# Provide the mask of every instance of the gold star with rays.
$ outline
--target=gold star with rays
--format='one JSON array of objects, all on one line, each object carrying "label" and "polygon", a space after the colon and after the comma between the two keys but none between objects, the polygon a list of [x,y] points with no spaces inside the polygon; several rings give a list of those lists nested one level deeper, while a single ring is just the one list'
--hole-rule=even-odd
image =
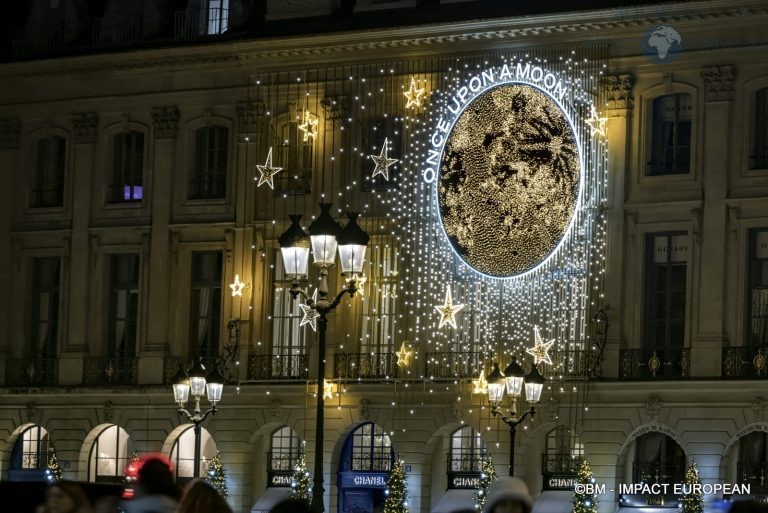
[{"label": "gold star with rays", "polygon": [[397,365],[400,367],[406,367],[410,365],[413,352],[407,342],[408,341],[403,341],[399,351],[395,353],[397,357]]},{"label": "gold star with rays", "polygon": [[326,399],[333,399],[334,394],[333,383],[329,382],[328,381],[324,379],[323,384],[323,398]]},{"label": "gold star with rays", "polygon": [[591,113],[590,117],[585,121],[590,128],[591,132],[591,136],[593,136],[597,133],[604,137],[605,137],[606,123],[608,118],[599,116],[594,106],[591,106]]},{"label": "gold star with rays", "polygon": [[457,328],[455,316],[464,306],[463,304],[453,304],[452,295],[450,285],[448,285],[446,291],[444,302],[444,304],[435,306],[435,309],[439,312],[441,316],[438,328],[442,328],[446,324],[450,324],[453,328]]},{"label": "gold star with rays", "polygon": [[549,354],[549,351],[555,342],[555,339],[549,340],[548,342],[544,343],[541,337],[538,326],[534,326],[534,339],[535,344],[533,348],[528,348],[526,352],[534,357],[534,365],[542,362],[552,366],[552,361]]},{"label": "gold star with rays", "polygon": [[297,128],[303,132],[303,142],[308,142],[311,138],[314,142],[314,140],[317,135],[318,131],[317,127],[319,121],[317,117],[313,115],[307,110],[304,110],[302,122]]},{"label": "gold star with rays", "polygon": [[405,108],[420,108],[422,105],[422,101],[425,94],[425,88],[418,88],[414,77],[411,77],[411,80],[409,90],[403,93],[407,100]]},{"label": "gold star with rays", "polygon": [[386,137],[379,155],[370,157],[375,163],[375,167],[371,177],[374,178],[380,174],[384,176],[385,180],[389,180],[389,167],[400,160],[394,159],[388,157],[388,140]]},{"label": "gold star with rays", "polygon": [[257,187],[259,187],[265,183],[272,189],[274,189],[273,177],[282,170],[282,167],[273,167],[272,156],[272,147],[270,147],[266,161],[264,165],[258,165],[256,166],[260,174],[259,178],[253,178],[258,181]]},{"label": "gold star with rays", "polygon": [[472,394],[488,394],[488,384],[486,379],[484,370],[481,370],[478,378],[473,380],[472,381],[473,389]]},{"label": "gold star with rays", "polygon": [[239,275],[236,273],[233,283],[229,284],[232,292],[231,293],[232,297],[238,296],[243,297],[243,289],[248,285],[241,281]]}]

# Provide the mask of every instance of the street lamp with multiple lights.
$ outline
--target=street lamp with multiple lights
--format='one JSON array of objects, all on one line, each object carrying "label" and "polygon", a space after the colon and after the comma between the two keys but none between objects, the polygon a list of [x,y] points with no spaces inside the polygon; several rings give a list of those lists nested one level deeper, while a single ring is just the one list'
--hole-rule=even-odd
[{"label": "street lamp with multiple lights", "polygon": [[[495,416],[499,416],[510,428],[509,476],[514,476],[515,442],[517,426],[523,422],[527,416],[533,417],[536,412],[534,405],[540,401],[542,391],[545,380],[534,364],[527,376],[514,357],[502,375],[498,363],[494,363],[494,369],[487,379],[489,400],[491,407],[491,413]],[[516,409],[517,400],[522,394],[523,385],[525,385],[525,397],[531,407],[518,417]],[[511,399],[511,409],[506,416],[501,409],[501,403],[506,390]]]},{"label": "street lamp with multiple lights", "polygon": [[[223,392],[224,380],[220,374],[215,368],[208,374],[201,360],[197,358],[187,374],[180,364],[173,386],[174,401],[179,405],[178,413],[185,415],[188,421],[194,424],[194,468],[193,477],[198,478],[200,474],[200,441],[201,435],[200,424],[206,419],[209,414],[215,414]],[[201,400],[204,394],[211,405],[204,413],[201,408]],[[191,411],[186,406],[191,392],[194,402],[194,406]]]},{"label": "street lamp with multiple lights", "polygon": [[[292,282],[290,293],[295,298],[302,296],[306,305],[317,313],[318,346],[317,391],[314,473],[312,499],[310,509],[311,513],[322,513],[324,509],[323,465],[324,415],[324,396],[322,386],[325,374],[325,356],[327,315],[337,307],[345,295],[353,297],[358,289],[358,276],[362,274],[366,250],[370,237],[357,223],[358,212],[347,212],[348,221],[343,230],[330,214],[331,204],[320,202],[321,214],[308,226],[308,235],[300,225],[301,215],[290,215],[291,225],[279,238],[285,274]],[[344,286],[334,297],[330,297],[327,283],[328,269],[334,265],[337,249],[339,256],[342,274],[347,280]],[[314,264],[319,270],[319,283],[317,289],[317,299],[313,299],[300,285],[308,276],[310,246],[314,260]]]}]

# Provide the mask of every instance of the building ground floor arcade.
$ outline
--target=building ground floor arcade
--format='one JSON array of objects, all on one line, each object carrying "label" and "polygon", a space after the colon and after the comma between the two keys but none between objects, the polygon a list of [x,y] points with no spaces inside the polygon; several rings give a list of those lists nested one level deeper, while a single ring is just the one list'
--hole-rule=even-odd
[{"label": "building ground floor arcade", "polygon": [[[518,431],[515,474],[527,482],[535,499],[534,513],[568,513],[575,466],[582,456],[590,462],[598,483],[606,486],[598,498],[601,513],[647,513],[676,505],[676,496],[618,495],[619,484],[682,482],[685,464],[694,458],[704,482],[750,484],[750,495],[761,498],[768,489],[768,427],[764,386],[758,381],[683,381],[675,382],[597,382],[587,386],[588,399],[579,403],[578,416],[566,397],[542,402],[534,419]],[[356,384],[326,402],[324,475],[328,513],[382,511],[387,473],[395,456],[405,460],[410,511],[450,513],[471,507],[482,461],[490,457],[499,475],[508,473],[509,436],[507,426],[492,417],[482,396],[457,396],[452,386],[422,386],[416,393],[385,384]],[[86,481],[120,481],[132,455],[160,451],[172,460],[180,483],[194,476],[194,431],[176,414],[169,389],[156,388],[115,390],[79,389],[43,389],[21,393],[5,389],[0,402],[0,444],[3,480],[42,479],[43,463],[54,450],[65,477]],[[226,469],[231,504],[237,513],[265,510],[289,492],[291,470],[303,451],[311,471],[314,458],[314,410],[314,389],[305,385],[244,385],[226,392],[218,413],[206,420],[201,439],[200,473],[204,475],[209,460],[218,452]]]}]

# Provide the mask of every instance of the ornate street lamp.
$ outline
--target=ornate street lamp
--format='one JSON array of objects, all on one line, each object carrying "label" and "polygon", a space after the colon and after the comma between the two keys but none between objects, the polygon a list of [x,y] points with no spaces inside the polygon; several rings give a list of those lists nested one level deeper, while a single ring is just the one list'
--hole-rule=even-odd
[{"label": "ornate street lamp", "polygon": [[[540,401],[542,391],[545,380],[534,364],[532,370],[526,375],[514,358],[503,374],[499,370],[499,365],[495,362],[493,372],[487,377],[489,401],[492,407],[491,412],[494,416],[499,416],[510,428],[509,476],[514,476],[515,443],[517,426],[523,422],[527,416],[533,417],[536,411],[534,405]],[[523,384],[525,385],[525,396],[531,407],[518,417],[516,407],[516,403],[522,392]],[[506,416],[501,412],[501,404],[506,389],[511,399],[511,409]]]},{"label": "ornate street lamp", "polygon": [[[201,360],[197,359],[187,373],[180,364],[174,381],[173,388],[174,400],[179,406],[178,413],[185,415],[188,421],[194,424],[195,445],[194,450],[194,470],[193,477],[199,477],[200,457],[200,439],[201,435],[200,424],[206,419],[209,414],[215,414],[223,392],[224,380],[217,370],[207,373]],[[201,408],[201,400],[204,394],[211,405],[204,413]],[[194,402],[194,407],[191,412],[186,406],[191,392]]]},{"label": "ornate street lamp", "polygon": [[[325,351],[327,324],[327,315],[337,307],[346,293],[352,298],[358,289],[357,278],[362,272],[366,249],[370,236],[357,224],[358,212],[347,212],[348,224],[342,229],[330,214],[331,204],[320,202],[321,213],[308,227],[309,236],[302,228],[299,223],[301,216],[294,215],[290,216],[292,222],[287,231],[279,237],[285,272],[291,276],[292,282],[290,293],[295,298],[302,296],[306,305],[317,312],[318,340],[318,363],[317,372],[318,388],[316,414],[315,456],[312,500],[310,509],[311,513],[322,513],[324,509],[323,465],[324,417],[324,394],[320,393],[325,374]],[[306,291],[300,288],[300,282],[308,276],[308,238],[311,245],[314,264],[319,270],[318,300],[313,300]],[[339,255],[342,275],[349,278],[342,289],[331,299],[327,283],[328,269],[335,264],[337,248]]]}]

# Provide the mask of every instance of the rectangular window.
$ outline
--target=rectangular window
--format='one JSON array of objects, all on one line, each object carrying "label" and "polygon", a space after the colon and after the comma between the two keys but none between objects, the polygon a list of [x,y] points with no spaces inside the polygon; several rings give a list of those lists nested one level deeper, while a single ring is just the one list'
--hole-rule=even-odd
[{"label": "rectangular window", "polygon": [[29,346],[30,356],[45,359],[56,358],[57,352],[59,304],[60,286],[60,257],[44,257],[42,258],[34,258],[32,262],[32,296],[30,318],[30,342]]},{"label": "rectangular window", "polygon": [[190,189],[190,199],[215,199],[224,198],[226,194],[226,181],[227,175],[229,142],[228,141],[228,128],[221,126],[212,126],[198,129],[196,133],[196,157],[193,177]]},{"label": "rectangular window", "polygon": [[143,195],[144,133],[132,131],[116,135],[114,139],[114,151],[112,197],[111,201],[115,203],[142,201]]},{"label": "rectangular window", "polygon": [[370,123],[363,136],[362,147],[373,153],[361,159],[363,191],[380,191],[399,188],[400,174],[400,162],[393,163],[385,170],[386,176],[382,174],[373,175],[376,165],[371,156],[380,156],[386,139],[388,143],[386,157],[393,159],[399,159],[401,154],[401,140],[400,131],[401,125],[397,125],[393,117],[378,117]]},{"label": "rectangular window", "polygon": [[206,13],[206,34],[213,35],[222,34],[226,32],[228,27],[228,8],[229,0],[208,0],[208,7]]},{"label": "rectangular window", "polygon": [[52,136],[38,141],[36,147],[36,172],[32,203],[32,207],[58,207],[63,206],[65,162],[65,141],[63,137]]},{"label": "rectangular window", "polygon": [[691,137],[693,108],[691,95],[680,93],[655,98],[653,102],[652,148],[651,161],[649,165],[649,175],[654,176],[662,175],[685,174],[690,173],[691,151]]},{"label": "rectangular window", "polygon": [[369,244],[366,266],[364,266],[365,280],[360,289],[363,304],[362,337],[360,348],[360,352],[366,354],[387,354],[394,351],[396,331],[397,283],[398,253],[393,246],[381,240]]},{"label": "rectangular window", "polygon": [[652,234],[647,237],[647,259],[645,285],[645,309],[644,348],[648,351],[658,351],[661,358],[664,351],[681,351],[684,344],[685,328],[686,281],[688,253],[688,236],[682,233],[674,234]]},{"label": "rectangular window", "polygon": [[748,268],[747,326],[748,340],[749,345],[756,346],[768,345],[768,229],[753,230],[750,234],[750,242]]},{"label": "rectangular window", "polygon": [[191,285],[190,318],[191,322],[190,331],[191,354],[208,358],[218,357],[219,346],[221,315],[221,299],[223,254],[219,251],[211,251],[209,252],[192,252],[192,274]]},{"label": "rectangular window", "polygon": [[273,156],[273,165],[284,168],[274,176],[274,196],[293,196],[311,193],[311,185],[314,139],[310,137],[305,142],[303,134],[298,128],[298,123],[288,122],[279,127],[279,132],[273,133],[275,152]]},{"label": "rectangular window", "polygon": [[749,161],[749,169],[768,169],[768,86],[756,92],[755,97],[754,116],[751,135]]},{"label": "rectangular window", "polygon": [[302,357],[305,353],[305,339],[308,327],[299,327],[302,316],[302,312],[300,308],[301,298],[294,299],[289,292],[291,281],[285,278],[282,259],[280,251],[273,251],[273,296],[271,325],[272,329],[271,347],[272,365],[271,375],[275,377],[298,377],[303,375],[304,360]]},{"label": "rectangular window", "polygon": [[133,357],[136,353],[138,305],[139,271],[139,254],[120,254],[111,256],[110,260],[109,311],[109,343],[107,356],[114,357]]}]

